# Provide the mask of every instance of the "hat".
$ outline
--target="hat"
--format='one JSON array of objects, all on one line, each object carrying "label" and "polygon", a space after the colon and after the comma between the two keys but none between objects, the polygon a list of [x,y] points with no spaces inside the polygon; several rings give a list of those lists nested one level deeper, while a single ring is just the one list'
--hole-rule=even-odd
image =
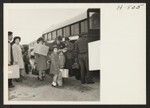
[{"label": "hat", "polygon": [[14,42],[16,39],[20,39],[18,40],[21,41],[21,38],[18,36],[15,36],[14,38]]},{"label": "hat", "polygon": [[12,35],[13,33],[14,32],[8,31],[8,35]]},{"label": "hat", "polygon": [[40,41],[44,42],[44,39],[41,37],[37,39],[37,43],[41,42]]}]

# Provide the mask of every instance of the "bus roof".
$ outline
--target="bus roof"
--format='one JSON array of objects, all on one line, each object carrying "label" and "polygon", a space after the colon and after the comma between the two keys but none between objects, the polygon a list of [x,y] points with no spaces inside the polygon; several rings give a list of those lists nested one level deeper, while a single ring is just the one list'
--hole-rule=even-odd
[{"label": "bus roof", "polygon": [[63,22],[52,26],[43,32],[43,34],[53,31],[60,28],[74,23],[87,18],[87,12],[85,12],[83,13],[68,20],[64,21]]}]

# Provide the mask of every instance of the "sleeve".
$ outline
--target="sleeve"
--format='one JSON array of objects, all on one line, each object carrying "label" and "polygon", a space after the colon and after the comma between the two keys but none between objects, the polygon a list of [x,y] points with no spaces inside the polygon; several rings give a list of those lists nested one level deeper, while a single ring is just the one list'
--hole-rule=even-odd
[{"label": "sleeve", "polygon": [[14,62],[18,62],[19,60],[18,53],[18,49],[14,44],[12,47],[13,56]]}]

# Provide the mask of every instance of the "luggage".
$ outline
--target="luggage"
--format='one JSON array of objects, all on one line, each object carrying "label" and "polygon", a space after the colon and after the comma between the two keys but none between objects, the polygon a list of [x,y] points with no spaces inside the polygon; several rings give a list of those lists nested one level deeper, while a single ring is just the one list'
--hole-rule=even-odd
[{"label": "luggage", "polygon": [[20,78],[19,65],[10,65],[12,66],[8,66],[8,79],[15,79]]},{"label": "luggage", "polygon": [[68,78],[69,76],[69,70],[67,69],[60,69],[60,71],[62,74],[62,78]]}]

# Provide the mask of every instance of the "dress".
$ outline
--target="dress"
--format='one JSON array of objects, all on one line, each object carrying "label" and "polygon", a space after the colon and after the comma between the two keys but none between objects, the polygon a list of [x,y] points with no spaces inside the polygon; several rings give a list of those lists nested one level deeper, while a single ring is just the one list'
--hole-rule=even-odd
[{"label": "dress", "polygon": [[18,62],[19,67],[20,69],[24,69],[24,64],[23,59],[22,50],[20,45],[14,44],[13,46],[12,44],[12,49],[14,62]]},{"label": "dress", "polygon": [[59,74],[60,70],[59,72],[59,66],[60,68],[59,63],[59,55],[56,53],[52,53],[51,56],[51,61],[50,74]]},{"label": "dress", "polygon": [[43,71],[47,69],[47,57],[39,54],[35,53],[35,57],[36,69],[40,71]]}]

